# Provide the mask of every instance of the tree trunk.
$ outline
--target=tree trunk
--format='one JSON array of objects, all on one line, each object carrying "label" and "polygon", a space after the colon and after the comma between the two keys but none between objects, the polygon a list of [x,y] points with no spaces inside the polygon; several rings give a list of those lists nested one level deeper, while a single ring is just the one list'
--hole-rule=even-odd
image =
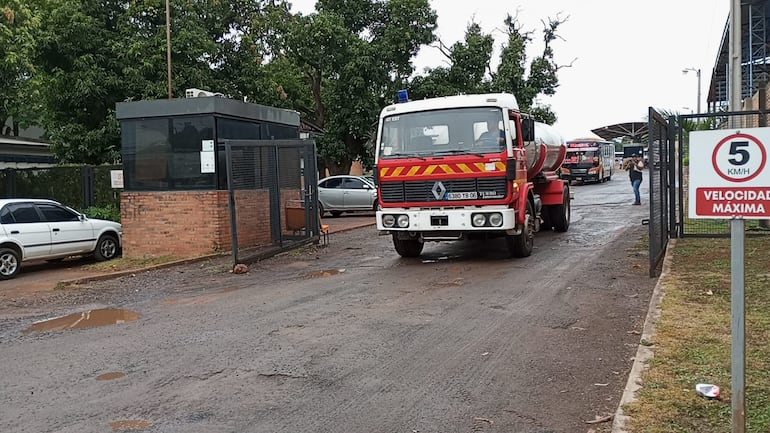
[{"label": "tree trunk", "polygon": [[347,161],[335,162],[327,161],[328,168],[330,173],[330,175],[349,174],[352,165],[352,161],[348,160]]}]

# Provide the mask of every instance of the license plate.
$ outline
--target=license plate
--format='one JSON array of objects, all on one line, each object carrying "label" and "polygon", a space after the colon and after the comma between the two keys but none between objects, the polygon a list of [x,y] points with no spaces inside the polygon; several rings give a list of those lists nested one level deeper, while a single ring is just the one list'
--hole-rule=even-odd
[{"label": "license plate", "polygon": [[460,200],[477,199],[478,195],[474,190],[473,192],[450,192],[446,193],[446,200]]}]

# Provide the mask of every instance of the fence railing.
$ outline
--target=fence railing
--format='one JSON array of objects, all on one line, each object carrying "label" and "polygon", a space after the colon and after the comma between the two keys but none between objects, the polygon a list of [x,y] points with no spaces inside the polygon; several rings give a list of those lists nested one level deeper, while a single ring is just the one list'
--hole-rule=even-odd
[{"label": "fence railing", "polygon": [[55,200],[76,209],[85,209],[91,207],[111,207],[120,208],[120,189],[111,188],[111,170],[121,170],[121,165],[104,166],[65,166],[17,169],[13,168],[0,169],[0,198],[43,198]]}]

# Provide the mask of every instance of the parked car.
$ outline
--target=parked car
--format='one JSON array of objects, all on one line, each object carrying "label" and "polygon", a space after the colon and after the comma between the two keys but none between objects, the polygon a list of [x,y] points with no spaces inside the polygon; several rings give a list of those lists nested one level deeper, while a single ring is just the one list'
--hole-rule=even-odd
[{"label": "parked car", "polygon": [[342,212],[357,211],[369,211],[376,210],[377,202],[377,190],[373,183],[360,176],[350,175],[333,175],[320,180],[318,184],[318,195],[320,216],[323,216],[328,210],[334,217],[339,216]]},{"label": "parked car", "polygon": [[363,178],[376,187],[376,185],[375,180],[373,175],[361,175],[362,179]]},{"label": "parked car", "polygon": [[10,279],[18,274],[22,262],[33,260],[58,261],[70,256],[92,254],[97,261],[113,259],[119,254],[122,246],[122,231],[121,224],[117,222],[90,218],[74,210],[55,201],[42,199],[0,199],[0,280]]}]

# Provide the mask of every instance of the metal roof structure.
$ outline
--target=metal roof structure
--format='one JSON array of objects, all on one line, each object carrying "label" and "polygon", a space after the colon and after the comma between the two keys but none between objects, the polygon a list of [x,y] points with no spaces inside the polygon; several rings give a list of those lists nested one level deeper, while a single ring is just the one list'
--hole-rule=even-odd
[{"label": "metal roof structure", "polygon": [[[770,78],[770,15],[770,0],[742,0],[741,4],[742,88],[741,94],[743,98],[751,97],[760,88],[765,86]],[[709,112],[720,111],[728,107],[729,85],[729,30],[730,18],[728,16],[724,29],[706,100]]]},{"label": "metal roof structure", "polygon": [[625,122],[606,126],[591,130],[595,134],[603,139],[610,141],[618,138],[622,138],[626,137],[630,138],[632,142],[639,142],[648,134],[648,126],[647,122]]}]

